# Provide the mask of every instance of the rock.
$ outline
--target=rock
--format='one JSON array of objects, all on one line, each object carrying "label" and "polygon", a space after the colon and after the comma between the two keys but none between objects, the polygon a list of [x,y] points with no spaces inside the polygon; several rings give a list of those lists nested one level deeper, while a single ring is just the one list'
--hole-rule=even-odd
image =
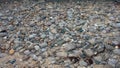
[{"label": "rock", "polygon": [[119,28],[120,28],[120,23],[117,23],[112,26]]},{"label": "rock", "polygon": [[45,42],[44,42],[40,44],[40,47],[43,48],[47,46],[48,44]]},{"label": "rock", "polygon": [[36,34],[33,34],[29,35],[29,38],[33,38],[37,35]]},{"label": "rock", "polygon": [[38,57],[34,54],[32,54],[30,55],[33,60],[38,60]]},{"label": "rock", "polygon": [[29,50],[25,50],[24,53],[25,55],[29,55],[31,52]]},{"label": "rock", "polygon": [[114,49],[113,52],[118,55],[120,55],[120,49]]},{"label": "rock", "polygon": [[15,50],[14,49],[10,49],[9,52],[10,56],[11,55],[15,53]]},{"label": "rock", "polygon": [[90,49],[86,49],[88,50],[84,50],[85,52],[88,56],[91,56],[95,53]]},{"label": "rock", "polygon": [[95,56],[94,59],[100,62],[102,61],[102,57],[100,56]]},{"label": "rock", "polygon": [[79,64],[81,65],[79,66],[87,66],[88,65],[84,60],[80,60]]},{"label": "rock", "polygon": [[89,39],[89,42],[92,44],[96,43],[95,42],[95,38],[91,39]]},{"label": "rock", "polygon": [[113,59],[110,58],[108,61],[108,64],[114,67],[115,67],[115,66],[118,61],[119,60]]},{"label": "rock", "polygon": [[2,12],[1,14],[0,12],[0,16],[3,16]]},{"label": "rock", "polygon": [[65,52],[58,52],[55,54],[59,57],[67,57],[67,53]]},{"label": "rock", "polygon": [[39,50],[40,48],[37,44],[35,47],[34,45],[35,50]]},{"label": "rock", "polygon": [[93,68],[114,68],[112,66],[108,65],[104,65],[100,64],[102,65],[93,65]]},{"label": "rock", "polygon": [[4,53],[0,53],[0,58],[2,58],[6,56],[8,56]]},{"label": "rock", "polygon": [[64,49],[68,51],[71,50],[75,49],[76,47],[76,45],[71,43],[66,43],[62,45]]}]

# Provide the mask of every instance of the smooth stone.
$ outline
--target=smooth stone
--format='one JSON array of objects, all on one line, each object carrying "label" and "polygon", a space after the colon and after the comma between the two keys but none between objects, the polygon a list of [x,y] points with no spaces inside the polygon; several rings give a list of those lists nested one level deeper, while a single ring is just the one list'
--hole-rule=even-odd
[{"label": "smooth stone", "polygon": [[45,42],[44,42],[40,44],[41,49],[42,48],[47,47],[48,44]]},{"label": "smooth stone", "polygon": [[117,24],[113,25],[115,27],[120,28],[120,23],[115,23]]},{"label": "smooth stone", "polygon": [[59,57],[67,57],[67,53],[65,52],[58,52],[55,54]]},{"label": "smooth stone", "polygon": [[0,33],[0,37],[4,37],[7,36],[7,33]]},{"label": "smooth stone", "polygon": [[87,66],[88,65],[84,60],[80,60],[79,64],[81,65],[79,66]]},{"label": "smooth stone", "polygon": [[40,48],[37,44],[35,47],[34,45],[35,50],[39,50]]},{"label": "smooth stone", "polygon": [[6,56],[8,56],[4,53],[0,53],[0,58],[2,58]]},{"label": "smooth stone", "polygon": [[98,61],[102,61],[102,57],[100,56],[95,56],[94,59]]},{"label": "smooth stone", "polygon": [[33,38],[37,35],[36,34],[33,34],[29,35],[29,38]]},{"label": "smooth stone", "polygon": [[33,60],[38,60],[38,57],[36,55],[32,54],[29,56],[31,56]]},{"label": "smooth stone", "polygon": [[68,50],[72,50],[76,48],[76,45],[71,43],[66,43],[61,46],[63,46],[65,50],[70,51]]},{"label": "smooth stone", "polygon": [[0,12],[0,16],[3,16],[2,12],[1,14]]},{"label": "smooth stone", "polygon": [[108,59],[108,64],[114,67],[115,67],[115,66],[118,61],[119,60],[113,59]]},{"label": "smooth stone", "polygon": [[14,26],[12,25],[10,25],[9,24],[8,29],[11,31],[15,30]]},{"label": "smooth stone", "polygon": [[41,38],[45,38],[46,36],[46,34],[41,34]]},{"label": "smooth stone", "polygon": [[109,45],[105,45],[105,48],[108,50],[113,50],[115,48],[113,46]]},{"label": "smooth stone", "polygon": [[114,53],[118,55],[120,55],[120,49],[114,49],[113,52]]},{"label": "smooth stone", "polygon": [[84,50],[85,52],[88,56],[91,56],[95,53],[90,49],[86,49],[88,50]]},{"label": "smooth stone", "polygon": [[25,50],[24,53],[25,55],[29,55],[31,52],[29,50]]}]

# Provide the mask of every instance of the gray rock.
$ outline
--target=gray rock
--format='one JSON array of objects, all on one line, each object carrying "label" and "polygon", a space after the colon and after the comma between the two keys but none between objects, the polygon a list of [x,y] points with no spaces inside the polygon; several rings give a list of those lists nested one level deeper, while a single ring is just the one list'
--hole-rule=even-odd
[{"label": "gray rock", "polygon": [[29,38],[33,38],[37,35],[36,34],[33,34],[29,35]]},{"label": "gray rock", "polygon": [[68,50],[72,50],[76,48],[76,45],[71,43],[66,43],[61,46],[63,46],[65,50],[70,51]]},{"label": "gray rock", "polygon": [[88,64],[83,60],[82,60],[79,62],[80,66],[87,66]]},{"label": "gray rock", "polygon": [[43,48],[47,46],[47,44],[48,43],[44,42],[40,44],[40,47]]},{"label": "gray rock", "polygon": [[112,26],[119,28],[120,28],[120,23],[117,23]]},{"label": "gray rock", "polygon": [[88,56],[91,56],[95,53],[90,49],[86,49],[88,50],[84,50],[85,52]]},{"label": "gray rock", "polygon": [[0,37],[4,37],[7,36],[7,33],[1,33],[0,31]]},{"label": "gray rock", "polygon": [[29,55],[31,52],[29,50],[25,50],[24,53],[25,55]]},{"label": "gray rock", "polygon": [[114,49],[113,52],[118,55],[120,55],[120,49]]},{"label": "gray rock", "polygon": [[58,52],[55,54],[59,57],[67,57],[67,53],[65,52]]},{"label": "gray rock", "polygon": [[31,56],[33,60],[38,60],[38,57],[36,55],[32,54],[29,56]]},{"label": "gray rock", "polygon": [[108,64],[114,67],[115,67],[115,66],[118,61],[119,60],[113,59],[110,58],[108,61]]},{"label": "gray rock", "polygon": [[98,61],[102,61],[102,57],[100,56],[95,56],[94,59]]}]

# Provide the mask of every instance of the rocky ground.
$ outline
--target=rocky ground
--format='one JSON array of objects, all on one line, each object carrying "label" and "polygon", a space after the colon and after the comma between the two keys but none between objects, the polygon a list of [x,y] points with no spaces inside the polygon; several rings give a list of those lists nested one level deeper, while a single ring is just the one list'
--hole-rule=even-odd
[{"label": "rocky ground", "polygon": [[15,1],[9,3],[5,2],[0,4],[0,68],[120,68],[120,4],[113,1],[101,1],[103,0],[98,1],[98,0],[94,1],[90,1],[68,2],[50,2],[32,1],[24,0],[19,2]]}]

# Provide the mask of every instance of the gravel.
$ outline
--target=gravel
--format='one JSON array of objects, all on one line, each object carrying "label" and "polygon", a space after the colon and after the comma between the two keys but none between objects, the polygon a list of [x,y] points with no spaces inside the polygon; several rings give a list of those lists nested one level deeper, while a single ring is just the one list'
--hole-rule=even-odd
[{"label": "gravel", "polygon": [[38,0],[34,1],[32,0],[12,1],[6,2],[8,0],[4,0],[6,1],[4,2],[0,1],[0,55],[0,67],[5,68],[37,68],[116,68],[114,67],[119,68],[120,62],[119,64],[120,58],[119,60],[120,52],[120,32],[119,30],[120,26],[120,22],[119,18],[120,18],[119,4],[112,1],[113,0],[107,1],[103,0],[99,1],[78,1],[74,2],[70,0],[70,2],[65,1],[57,0],[57,2],[48,2],[50,1],[45,2],[44,0]]}]

